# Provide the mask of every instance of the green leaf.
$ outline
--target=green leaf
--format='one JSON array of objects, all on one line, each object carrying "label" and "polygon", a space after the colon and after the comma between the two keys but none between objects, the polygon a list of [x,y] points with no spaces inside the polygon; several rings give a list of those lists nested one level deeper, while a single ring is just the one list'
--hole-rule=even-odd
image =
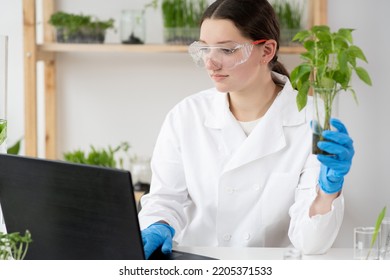
[{"label": "green leaf", "polygon": [[319,85],[321,88],[325,88],[330,89],[334,88],[335,83],[333,79],[326,77],[321,77],[323,78],[319,81]]},{"label": "green leaf", "polygon": [[308,30],[303,30],[301,31],[296,34],[295,35],[292,40],[294,41],[298,41],[301,42],[305,40],[312,35],[311,34]]},{"label": "green leaf", "polygon": [[322,42],[320,43],[330,43],[332,40],[332,38],[330,34],[328,33],[330,32],[323,31],[319,31],[316,33],[316,37]]},{"label": "green leaf", "polygon": [[345,72],[348,71],[348,56],[346,52],[345,51],[341,51],[337,56],[339,67],[339,68],[341,72]]},{"label": "green leaf", "polygon": [[291,82],[293,87],[299,89],[301,84],[302,84],[302,80],[306,81],[309,73],[310,75],[311,69],[310,65],[303,63],[305,64],[302,64],[293,69],[290,76]]},{"label": "green leaf", "polygon": [[17,154],[19,153],[22,139],[21,139],[17,141],[14,145],[7,149],[7,153],[10,154],[18,155]]},{"label": "green leaf", "polygon": [[343,38],[351,44],[353,43],[352,33],[353,29],[341,28],[340,28],[337,33],[337,35],[341,36]]},{"label": "green leaf", "polygon": [[355,91],[353,91],[355,90],[351,88],[350,91],[357,105],[359,105],[358,99]]},{"label": "green leaf", "polygon": [[362,50],[358,47],[354,45],[353,45],[349,47],[348,51],[348,55],[354,57],[354,58],[358,58],[366,62],[368,62]]},{"label": "green leaf", "polygon": [[348,86],[348,82],[349,80],[347,75],[348,71],[348,69],[347,68],[344,72],[340,70],[341,71],[335,71],[333,77],[334,80],[341,85],[343,89],[346,89]]},{"label": "green leaf", "polygon": [[360,67],[356,67],[355,70],[359,78],[368,85],[372,86],[372,82],[370,77],[368,73],[364,68]]},{"label": "green leaf", "polygon": [[326,25],[314,25],[311,29],[311,31],[315,33],[322,32],[330,33],[330,27]]},{"label": "green leaf", "polygon": [[306,106],[307,102],[307,97],[310,86],[310,83],[308,79],[306,82],[304,82],[298,92],[296,99],[297,104],[298,108],[299,112],[300,111]]}]

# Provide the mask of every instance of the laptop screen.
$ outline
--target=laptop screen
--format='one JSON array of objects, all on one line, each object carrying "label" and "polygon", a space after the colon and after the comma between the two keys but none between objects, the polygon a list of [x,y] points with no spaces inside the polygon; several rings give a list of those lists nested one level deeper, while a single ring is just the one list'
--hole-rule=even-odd
[{"label": "laptop screen", "polygon": [[24,233],[26,230],[30,230],[33,241],[29,246],[26,259],[55,260],[66,259],[70,260],[119,259],[144,259],[142,244],[130,172],[121,170],[101,167],[10,155],[0,155],[0,199],[7,231]]}]

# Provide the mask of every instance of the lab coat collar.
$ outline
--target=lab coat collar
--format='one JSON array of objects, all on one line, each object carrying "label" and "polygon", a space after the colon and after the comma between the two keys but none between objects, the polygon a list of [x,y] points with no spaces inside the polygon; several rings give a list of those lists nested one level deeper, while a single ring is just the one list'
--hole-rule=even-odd
[{"label": "lab coat collar", "polygon": [[275,77],[285,83],[284,87],[261,120],[256,126],[248,137],[245,134],[239,124],[230,111],[227,94],[216,91],[213,108],[215,110],[206,119],[205,126],[210,128],[219,130],[221,132],[219,142],[223,144],[225,153],[230,157],[225,166],[224,172],[237,168],[247,163],[277,152],[286,147],[286,142],[284,132],[284,127],[300,125],[306,121],[306,108],[299,112],[296,105],[296,93],[293,89],[287,77],[274,73]]}]

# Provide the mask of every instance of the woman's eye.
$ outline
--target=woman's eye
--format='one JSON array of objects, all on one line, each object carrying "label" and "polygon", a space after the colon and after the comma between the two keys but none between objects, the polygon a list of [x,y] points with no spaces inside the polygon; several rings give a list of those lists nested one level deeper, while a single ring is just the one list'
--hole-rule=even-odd
[{"label": "woman's eye", "polygon": [[208,53],[210,51],[208,47],[202,47],[198,49],[200,50],[199,51],[203,53]]},{"label": "woman's eye", "polygon": [[232,54],[237,50],[234,48],[221,48],[221,51],[225,54]]}]

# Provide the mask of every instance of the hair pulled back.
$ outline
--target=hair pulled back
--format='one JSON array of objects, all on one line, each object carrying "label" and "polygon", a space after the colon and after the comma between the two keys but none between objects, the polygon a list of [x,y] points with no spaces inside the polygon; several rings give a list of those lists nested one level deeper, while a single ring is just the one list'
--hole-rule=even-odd
[{"label": "hair pulled back", "polygon": [[283,64],[278,61],[277,53],[279,49],[279,44],[280,32],[279,23],[273,8],[267,0],[216,0],[204,12],[200,22],[201,23],[206,19],[226,19],[231,20],[240,31],[243,36],[250,38],[253,40],[268,39],[274,39],[277,43],[277,51],[270,63],[271,70],[284,75],[289,76],[289,74]]}]

